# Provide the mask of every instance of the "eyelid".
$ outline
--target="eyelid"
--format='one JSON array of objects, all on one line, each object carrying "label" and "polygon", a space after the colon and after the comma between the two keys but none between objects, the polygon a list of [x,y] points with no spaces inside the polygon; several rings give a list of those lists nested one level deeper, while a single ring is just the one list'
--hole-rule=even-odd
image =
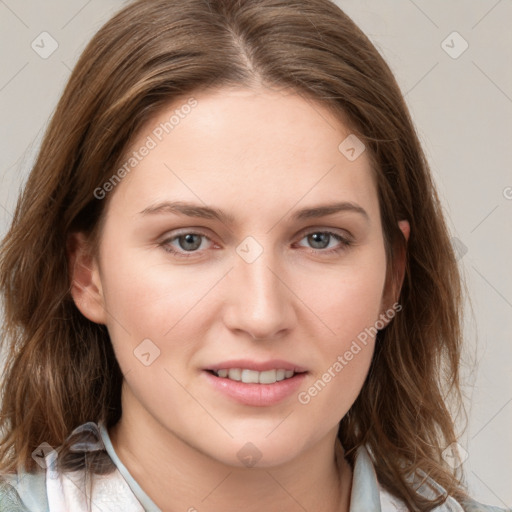
[{"label": "eyelid", "polygon": [[354,238],[349,232],[344,232],[347,234],[341,234],[338,229],[324,228],[309,228],[298,236],[299,242],[304,238],[314,233],[321,233],[328,234],[331,238],[335,238],[338,242],[338,245],[334,247],[321,249],[317,249],[309,247],[300,246],[309,253],[313,255],[318,255],[321,257],[326,257],[339,254],[346,250],[351,246],[354,245]]},{"label": "eyelid", "polygon": [[[307,236],[314,233],[326,233],[337,238],[341,246],[328,249],[317,249],[309,247],[299,246],[312,254],[327,255],[341,252],[354,242],[354,237],[350,232],[337,228],[314,226],[309,226],[301,231],[296,235],[297,243]],[[188,258],[192,258],[205,252],[205,250],[199,251],[193,251],[189,252],[177,250],[170,247],[170,242],[175,240],[181,236],[192,234],[201,236],[213,243],[215,243],[210,236],[206,234],[202,228],[191,228],[193,227],[174,230],[162,237],[162,241],[157,244],[162,247],[168,252],[179,257]]]},{"label": "eyelid", "polygon": [[350,232],[345,229],[329,227],[327,226],[310,226],[299,232],[298,236],[304,237],[311,233],[324,232],[331,233],[339,236],[349,241],[354,241],[354,236]]},{"label": "eyelid", "polygon": [[[354,240],[353,235],[345,229],[328,227],[329,226],[310,226],[298,232],[298,234],[294,237],[303,237],[308,235],[308,234],[320,232],[329,232],[340,236],[350,241]],[[211,236],[206,233],[207,229],[203,228],[186,227],[184,228],[179,228],[176,230],[172,230],[161,237],[163,242],[173,239],[186,234],[194,234],[201,235],[210,240],[213,241]]]},{"label": "eyelid", "polygon": [[192,234],[201,236],[213,243],[215,243],[210,236],[209,236],[200,228],[182,228],[167,233],[162,237],[160,242],[158,242],[158,246],[162,247],[165,251],[180,258],[191,258],[204,252],[205,251],[195,251],[189,252],[177,250],[171,247],[170,243],[180,237],[188,234]]}]

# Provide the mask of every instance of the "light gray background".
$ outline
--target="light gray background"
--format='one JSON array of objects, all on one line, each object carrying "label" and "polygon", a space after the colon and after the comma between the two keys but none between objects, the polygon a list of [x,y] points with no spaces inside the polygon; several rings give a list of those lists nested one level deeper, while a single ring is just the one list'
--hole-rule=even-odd
[{"label": "light gray background", "polygon": [[[464,370],[468,377],[463,390],[468,399],[469,426],[459,442],[469,455],[464,465],[471,493],[476,498],[489,504],[512,507],[512,368],[512,274],[510,270],[512,251],[512,174],[511,170],[512,136],[512,1],[506,0],[337,0],[339,4],[368,35],[390,64],[404,93],[429,159],[445,207],[452,236],[458,238],[459,262],[466,278],[474,313],[466,322],[467,351]],[[19,190],[27,176],[41,137],[72,68],[85,44],[107,19],[126,2],[119,0],[0,0],[0,35],[2,52],[0,58],[0,235],[4,234],[10,221]],[[30,47],[45,30],[58,42],[58,49],[45,60]],[[464,40],[470,45],[458,58],[452,58],[445,49],[457,55],[464,47]],[[472,370],[471,361],[476,358],[479,364],[477,372]],[[463,39],[451,35],[456,30]]]}]

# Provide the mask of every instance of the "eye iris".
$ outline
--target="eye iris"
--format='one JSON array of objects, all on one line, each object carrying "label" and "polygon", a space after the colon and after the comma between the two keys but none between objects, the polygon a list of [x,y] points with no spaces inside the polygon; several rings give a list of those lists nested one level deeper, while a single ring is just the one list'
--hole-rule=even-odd
[{"label": "eye iris", "polygon": [[[194,250],[198,248],[201,244],[201,235],[193,234],[185,234],[187,235],[182,235],[178,237],[180,247],[184,250]],[[192,242],[194,237],[197,237],[196,243]],[[185,240],[185,246],[181,241]],[[191,248],[189,245],[190,243],[192,246]]]},{"label": "eye iris", "polygon": [[[176,237],[179,242],[180,248],[186,251],[193,251],[199,248],[201,244],[201,235],[192,233],[187,234]],[[321,249],[325,248],[328,246],[331,234],[318,231],[307,236],[308,240],[314,248]]]},{"label": "eye iris", "polygon": [[[324,233],[318,232],[320,233],[314,233],[307,236],[309,240],[315,248],[324,248],[328,246],[328,244],[330,236],[328,233]],[[320,243],[320,247],[316,246],[317,243]]]}]

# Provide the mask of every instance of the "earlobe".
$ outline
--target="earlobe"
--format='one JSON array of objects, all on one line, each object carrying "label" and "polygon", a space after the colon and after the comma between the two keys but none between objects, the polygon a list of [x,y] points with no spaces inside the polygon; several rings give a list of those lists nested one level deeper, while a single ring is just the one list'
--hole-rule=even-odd
[{"label": "earlobe", "polygon": [[104,300],[99,269],[96,258],[92,253],[86,236],[82,233],[73,233],[69,235],[67,242],[67,252],[69,271],[70,291],[76,306],[85,317],[94,322],[100,324],[106,324],[106,316],[104,304]]}]

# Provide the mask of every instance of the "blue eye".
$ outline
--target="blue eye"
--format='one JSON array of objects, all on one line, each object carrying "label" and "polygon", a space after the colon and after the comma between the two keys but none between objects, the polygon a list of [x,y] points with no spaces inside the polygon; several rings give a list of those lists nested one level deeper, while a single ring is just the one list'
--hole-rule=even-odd
[{"label": "blue eye", "polygon": [[[344,237],[336,233],[329,231],[317,231],[306,232],[301,240],[307,239],[309,243],[313,245],[312,251],[309,252],[330,254],[339,252],[351,245],[351,241]],[[339,245],[333,247],[329,247],[329,244],[333,239],[338,241]]]},{"label": "blue eye", "polygon": [[[187,232],[167,239],[161,244],[165,250],[179,257],[189,257],[198,252],[197,250],[202,244],[202,238],[209,240],[204,234],[192,232]],[[177,250],[170,244],[177,240],[180,250]],[[185,254],[190,253],[192,254]]]},{"label": "blue eye", "polygon": [[[351,240],[334,232],[328,231],[315,230],[305,233],[300,240],[307,239],[309,244],[313,247],[305,247],[311,253],[329,255],[343,251],[352,244]],[[201,233],[193,232],[182,232],[182,233],[166,239],[159,244],[166,251],[179,258],[188,258],[197,256],[204,251],[199,250],[202,245],[203,239],[211,241],[207,236]],[[331,241],[336,241],[339,243],[332,246]]]}]

